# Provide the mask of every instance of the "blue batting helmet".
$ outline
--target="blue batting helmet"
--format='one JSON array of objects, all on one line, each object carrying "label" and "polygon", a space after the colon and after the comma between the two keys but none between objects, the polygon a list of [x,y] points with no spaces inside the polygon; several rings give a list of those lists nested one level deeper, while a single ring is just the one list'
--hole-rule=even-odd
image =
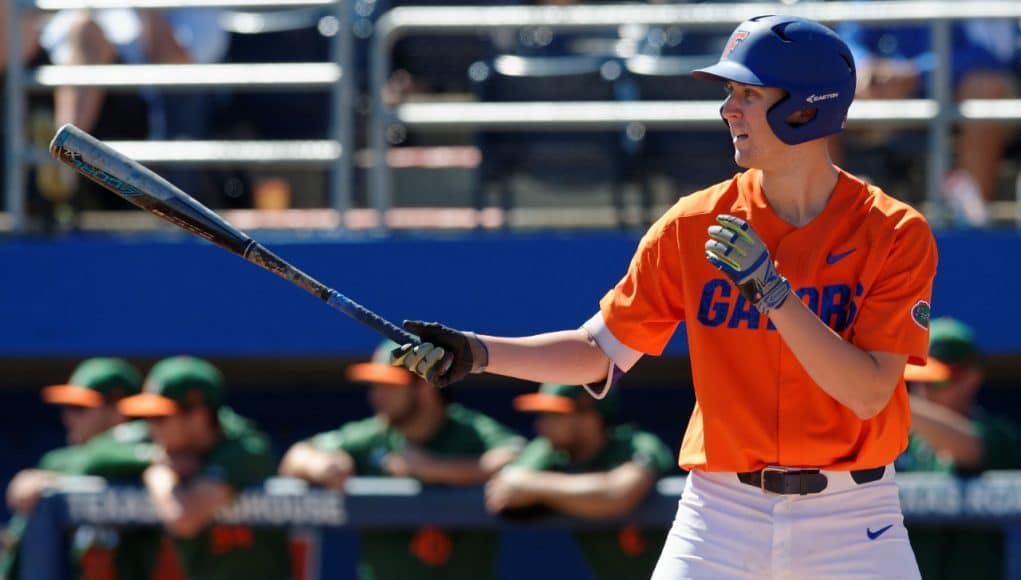
[{"label": "blue batting helmet", "polygon": [[[853,99],[856,85],[855,65],[849,48],[832,30],[816,22],[801,17],[768,15],[752,18],[739,25],[730,37],[718,63],[693,72],[698,79],[733,81],[748,85],[774,87],[785,90],[787,95],[771,107],[767,114],[767,122],[779,139],[790,146],[843,131],[848,109]],[[809,121],[796,126],[787,123],[787,118],[798,110],[816,108],[816,116]]]}]

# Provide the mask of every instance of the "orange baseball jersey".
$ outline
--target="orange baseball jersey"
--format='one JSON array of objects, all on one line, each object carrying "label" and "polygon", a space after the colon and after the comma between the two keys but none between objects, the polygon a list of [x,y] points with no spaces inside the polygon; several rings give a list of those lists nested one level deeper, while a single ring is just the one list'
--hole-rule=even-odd
[{"label": "orange baseball jersey", "polygon": [[902,379],[887,407],[872,419],[862,420],[816,385],[769,322],[705,256],[707,229],[721,212],[747,219],[767,246],[779,272],[787,277],[795,293],[835,332],[861,349],[905,354],[913,364],[926,361],[930,297],[938,253],[929,225],[919,212],[843,171],[822,213],[799,229],[781,220],[771,209],[760,187],[760,170],[750,170],[730,180],[680,199],[644,236],[624,278],[600,301],[601,313],[609,332],[624,345],[646,354],[659,355],[681,321],[686,321],[696,402],[679,454],[679,465],[686,469],[747,472],[771,465],[849,470],[888,465],[906,446],[910,418],[907,392]]}]

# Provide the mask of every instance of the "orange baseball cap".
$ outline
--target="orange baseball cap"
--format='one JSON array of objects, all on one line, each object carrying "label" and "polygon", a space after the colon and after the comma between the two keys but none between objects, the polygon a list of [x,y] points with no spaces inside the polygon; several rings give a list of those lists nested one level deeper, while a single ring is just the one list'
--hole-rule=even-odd
[{"label": "orange baseball cap", "polygon": [[131,417],[158,417],[176,414],[186,407],[202,405],[216,410],[223,404],[225,397],[225,389],[223,376],[217,368],[206,360],[188,356],[176,356],[161,361],[154,365],[146,377],[142,393],[120,401],[118,407],[122,414]]},{"label": "orange baseball cap", "polygon": [[80,363],[66,384],[46,386],[42,391],[42,399],[50,404],[96,408],[108,403],[113,403],[125,397],[139,393],[141,389],[141,375],[130,363],[118,358],[99,357],[88,359]]},{"label": "orange baseball cap", "polygon": [[346,374],[348,379],[354,382],[372,383],[394,385],[411,385],[415,380],[415,376],[405,368],[390,365],[391,352],[400,346],[395,342],[386,339],[376,349],[370,362],[354,364],[348,367]]}]

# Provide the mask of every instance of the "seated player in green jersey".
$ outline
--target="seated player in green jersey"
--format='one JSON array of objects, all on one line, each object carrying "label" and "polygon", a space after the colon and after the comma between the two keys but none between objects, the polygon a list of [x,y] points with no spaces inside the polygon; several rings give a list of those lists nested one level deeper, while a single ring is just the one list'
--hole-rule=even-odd
[{"label": "seated player in green jersey", "polygon": [[[153,449],[146,426],[140,422],[126,422],[116,405],[122,398],[138,393],[141,388],[141,374],[123,359],[100,357],[82,361],[65,384],[48,386],[42,390],[43,401],[60,407],[68,445],[46,453],[35,468],[22,470],[11,480],[7,490],[7,501],[14,515],[8,524],[4,552],[0,560],[0,576],[9,580],[21,577],[18,550],[27,519],[44,490],[58,484],[60,478],[71,475],[100,476],[112,483],[135,483],[149,463]],[[160,535],[152,530],[117,530],[109,527],[81,526],[72,536],[72,561],[82,577],[137,578],[150,576],[159,550]]]},{"label": "seated player in green jersey", "polygon": [[144,472],[143,479],[157,513],[173,540],[177,557],[185,576],[192,580],[283,580],[290,577],[291,571],[285,530],[214,522],[214,515],[232,502],[240,491],[259,484],[275,474],[276,463],[268,438],[251,424],[226,407],[224,379],[218,369],[204,360],[183,355],[159,361],[146,377],[142,393],[122,400],[118,407],[125,416],[145,418],[157,447],[152,464]]},{"label": "seated player in green jersey", "polygon": [[[1017,469],[1019,448],[1016,428],[1009,418],[989,412],[977,404],[976,397],[985,379],[983,364],[972,330],[961,321],[944,317],[931,321],[929,358],[925,366],[907,365],[904,376],[910,386],[911,424],[908,449],[895,461],[896,470],[904,472],[939,472],[967,476],[990,470]],[[998,579],[1004,577],[1004,540],[1002,531],[967,528],[908,526],[909,535],[923,578],[930,580],[962,578],[977,579]]]},{"label": "seated player in green jersey", "polygon": [[[589,397],[580,386],[543,384],[537,393],[522,395],[514,400],[517,410],[539,413],[536,422],[537,438],[530,442],[515,461],[490,480],[486,487],[486,504],[490,512],[508,515],[536,512],[536,508],[545,508],[580,518],[623,520],[648,496],[658,478],[675,468],[671,452],[656,436],[627,425],[614,425],[619,403],[617,389],[600,400]],[[653,571],[662,546],[663,533],[648,534],[636,526],[624,523],[612,531],[579,532],[575,536],[595,578],[608,580],[647,579]]]},{"label": "seated player in green jersey", "polygon": [[[369,401],[375,413],[372,417],[352,422],[294,445],[286,454],[280,468],[280,474],[301,478],[318,485],[342,491],[346,479],[352,475],[410,477],[429,484],[460,485],[479,485],[516,456],[524,442],[522,438],[489,417],[449,401],[450,392],[431,385],[404,369],[389,366],[389,354],[397,345],[387,340],[377,349],[372,361],[351,366],[347,375],[352,381],[369,383]],[[361,534],[359,575],[362,579],[391,580],[442,578],[451,580],[495,577],[499,541],[497,534],[462,530],[445,530],[422,521],[423,526],[414,531],[368,532]]]}]

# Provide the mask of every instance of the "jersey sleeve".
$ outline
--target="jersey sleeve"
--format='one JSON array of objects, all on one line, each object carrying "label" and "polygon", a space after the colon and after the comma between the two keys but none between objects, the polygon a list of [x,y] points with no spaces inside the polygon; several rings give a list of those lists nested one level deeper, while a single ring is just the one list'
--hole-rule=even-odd
[{"label": "jersey sleeve", "polygon": [[931,296],[938,258],[936,244],[927,222],[919,215],[905,219],[899,226],[889,253],[872,287],[862,301],[850,341],[864,350],[898,353],[908,355],[910,364],[924,364],[927,357]]},{"label": "jersey sleeve", "polygon": [[312,446],[322,451],[334,452],[333,451],[359,452],[371,446],[378,435],[378,429],[374,428],[371,419],[349,422],[334,430],[315,435],[307,440]]},{"label": "jersey sleeve", "polygon": [[396,442],[393,438],[387,437],[377,419],[371,418],[350,422],[337,429],[316,435],[305,441],[321,451],[334,452],[343,451],[350,455],[355,464],[355,473],[364,476],[383,475],[382,461],[386,454],[394,449]]},{"label": "jersey sleeve", "polygon": [[37,465],[38,469],[63,473],[71,471],[72,467],[75,463],[75,455],[78,451],[77,446],[69,446],[52,450],[43,455]]},{"label": "jersey sleeve", "polygon": [[139,479],[152,460],[156,448],[149,438],[147,426],[140,422],[132,422],[117,426],[94,437],[85,443],[52,451],[45,456],[41,463],[42,468],[71,475],[91,475],[117,481],[129,481]]},{"label": "jersey sleeve", "polygon": [[526,469],[532,471],[547,471],[557,465],[558,461],[558,454],[552,447],[549,441],[543,437],[539,437],[529,442],[518,456],[511,464],[512,466]]},{"label": "jersey sleeve", "polygon": [[677,232],[678,222],[676,217],[669,213],[648,231],[641,241],[625,276],[600,300],[600,308],[607,328],[621,344],[646,354],[657,355],[661,353],[684,317],[681,268],[680,241]]},{"label": "jersey sleeve", "polygon": [[155,452],[155,446],[151,443],[144,442],[119,444],[113,443],[100,446],[87,445],[81,452],[76,463],[75,474],[94,475],[114,480],[129,480],[140,479],[142,474],[151,462]]},{"label": "jersey sleeve", "polygon": [[330,452],[344,450],[345,436],[343,428],[337,429],[317,434],[304,441],[320,451]]}]

